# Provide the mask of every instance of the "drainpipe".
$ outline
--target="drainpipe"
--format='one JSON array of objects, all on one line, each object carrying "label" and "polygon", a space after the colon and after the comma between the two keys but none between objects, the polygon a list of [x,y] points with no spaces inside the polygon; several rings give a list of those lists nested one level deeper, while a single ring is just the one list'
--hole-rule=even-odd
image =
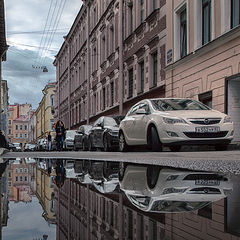
[{"label": "drainpipe", "polygon": [[123,0],[120,0],[119,3],[119,31],[118,35],[119,45],[119,90],[118,88],[119,94],[119,115],[123,115],[123,94],[124,88],[123,90],[124,85],[123,82],[124,78],[123,73],[123,34]]},{"label": "drainpipe", "polygon": [[87,122],[88,125],[90,121],[89,117],[90,119],[90,73],[91,70],[90,65],[91,61],[90,60],[90,36],[89,38],[90,32],[90,8],[89,4],[90,3],[86,4],[87,10],[87,120],[86,118]]}]

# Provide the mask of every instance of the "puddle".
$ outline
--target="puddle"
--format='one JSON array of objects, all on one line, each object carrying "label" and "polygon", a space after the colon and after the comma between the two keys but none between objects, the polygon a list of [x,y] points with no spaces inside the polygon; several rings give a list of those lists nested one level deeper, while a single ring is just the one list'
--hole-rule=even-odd
[{"label": "puddle", "polygon": [[178,169],[161,166],[145,165],[126,163],[65,159],[21,159],[17,158],[0,165],[0,172],[2,176],[1,186],[2,196],[1,201],[2,239],[10,240],[43,239],[55,239],[59,240],[70,239],[81,239],[85,240],[92,239],[172,239],[240,239],[240,201],[239,176],[235,175]]}]

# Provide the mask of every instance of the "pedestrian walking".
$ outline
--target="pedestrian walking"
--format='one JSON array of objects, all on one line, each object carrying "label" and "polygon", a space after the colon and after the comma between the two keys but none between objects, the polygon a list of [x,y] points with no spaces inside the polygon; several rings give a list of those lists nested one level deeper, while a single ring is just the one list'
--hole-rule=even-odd
[{"label": "pedestrian walking", "polygon": [[51,151],[52,149],[52,139],[51,132],[48,132],[47,140],[48,142],[48,151]]},{"label": "pedestrian walking", "polygon": [[58,120],[55,127],[56,133],[57,149],[59,151],[63,149],[63,144],[65,136],[65,130],[64,123],[60,120]]}]

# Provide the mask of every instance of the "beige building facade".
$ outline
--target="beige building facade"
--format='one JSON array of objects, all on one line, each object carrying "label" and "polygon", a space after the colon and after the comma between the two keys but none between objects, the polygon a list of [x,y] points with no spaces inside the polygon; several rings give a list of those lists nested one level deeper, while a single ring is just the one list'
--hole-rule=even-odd
[{"label": "beige building facade", "polygon": [[98,1],[85,1],[78,14],[62,46],[55,59],[57,85],[56,88],[56,107],[55,118],[62,119],[67,127],[74,129],[86,122],[92,122],[102,115],[124,115],[132,105],[141,99],[153,96],[160,97],[164,96],[165,76],[163,69],[165,65],[166,18],[165,12],[166,6],[166,0],[150,1],[124,1],[114,0]]},{"label": "beige building facade", "polygon": [[197,0],[178,0],[174,1],[166,1],[167,20],[166,53],[166,66],[165,70],[166,76],[166,97],[184,97],[199,100],[215,109],[229,114],[234,122],[235,128],[234,141],[240,141],[240,93],[240,60],[239,56],[240,52],[240,46],[239,5],[239,1],[233,0],[205,0],[201,1]]},{"label": "beige building facade", "polygon": [[45,138],[47,135],[47,133],[53,131],[54,119],[53,115],[54,113],[54,103],[55,87],[55,83],[48,83],[42,91],[43,92],[43,96],[41,102],[40,102],[38,107],[35,112],[36,120],[36,128],[35,126],[36,133],[36,137],[37,139],[41,138]]}]

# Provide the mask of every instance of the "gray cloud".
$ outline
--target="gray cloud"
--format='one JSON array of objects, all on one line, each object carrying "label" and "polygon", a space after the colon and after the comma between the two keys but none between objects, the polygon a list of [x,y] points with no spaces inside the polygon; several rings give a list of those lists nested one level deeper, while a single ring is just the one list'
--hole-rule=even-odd
[{"label": "gray cloud", "polygon": [[[54,56],[60,48],[63,42],[63,36],[67,34],[81,6],[82,2],[79,0],[67,0],[66,3],[61,20],[58,25],[58,29],[61,29],[60,33],[56,33],[51,45],[51,51],[47,51],[42,57],[44,58],[37,57],[39,53],[42,53],[41,49],[25,46],[23,45],[40,46],[40,43],[42,35],[35,31],[43,31],[47,17],[48,12],[51,0],[23,0],[19,1],[13,0],[9,0],[5,1],[6,17],[7,41],[10,47],[7,53],[7,61],[3,63],[3,79],[8,80],[10,103],[32,103],[33,107],[36,108],[42,97],[42,90],[49,81],[55,81],[56,76],[55,71],[55,67],[53,66]],[[36,67],[47,66],[48,70],[48,73],[43,73],[41,69],[33,68],[32,65]],[[18,32],[34,32],[36,33],[22,34],[12,34]]]}]

